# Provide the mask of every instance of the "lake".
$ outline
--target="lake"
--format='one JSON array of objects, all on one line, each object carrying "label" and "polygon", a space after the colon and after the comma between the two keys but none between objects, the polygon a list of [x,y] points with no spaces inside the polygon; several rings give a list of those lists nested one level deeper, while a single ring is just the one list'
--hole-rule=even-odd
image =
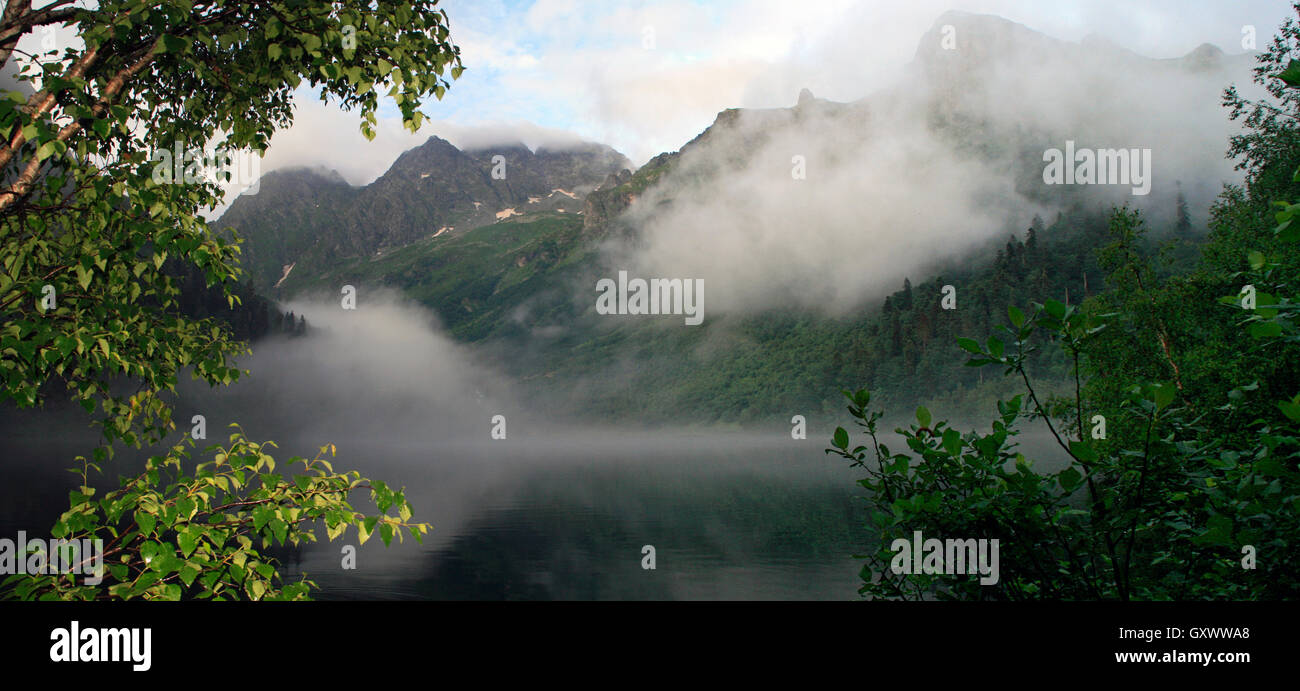
[{"label": "lake", "polygon": [[[600,434],[588,431],[500,440],[394,443],[382,437],[320,438],[317,432],[275,437],[284,452],[276,458],[313,453],[313,447],[330,440],[339,446],[336,468],[357,468],[368,476],[405,487],[416,517],[435,526],[422,545],[409,538],[386,549],[377,537],[357,549],[354,569],[343,569],[342,545],[357,545],[356,534],[294,550],[278,550],[287,580],[305,574],[319,585],[317,599],[372,600],[851,600],[857,597],[859,561],[851,557],[868,544],[862,489],[853,482],[861,472],[822,452],[825,442],[815,435],[800,441],[741,433],[707,434],[675,430],[644,432],[621,430]],[[6,462],[0,482],[0,533],[45,535],[78,479],[62,469],[93,444],[93,435],[11,423],[3,440]],[[643,568],[643,546],[654,546],[654,570]],[[357,509],[372,509],[366,496],[353,496]]]},{"label": "lake", "polygon": [[[422,547],[412,541],[386,548],[376,538],[358,550],[355,570],[344,570],[340,544],[308,546],[296,560],[286,559],[288,577],[304,572],[322,587],[321,599],[658,600],[668,599],[785,600],[846,600],[855,598],[860,565],[851,556],[866,544],[863,501],[853,471],[822,453],[818,441],[770,440],[765,444],[740,436],[634,435],[623,432],[607,442],[593,439],[515,440],[453,445],[443,449],[412,449],[391,465],[378,453],[371,474],[405,484],[417,516],[435,526]],[[654,547],[654,569],[643,568],[643,547]],[[408,462],[422,453],[428,460],[416,466]]]}]

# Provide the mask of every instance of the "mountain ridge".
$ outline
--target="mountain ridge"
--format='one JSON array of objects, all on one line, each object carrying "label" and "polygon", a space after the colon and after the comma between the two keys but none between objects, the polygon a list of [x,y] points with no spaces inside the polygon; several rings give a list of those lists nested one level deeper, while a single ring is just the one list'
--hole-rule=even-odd
[{"label": "mountain ridge", "polygon": [[245,239],[245,266],[256,284],[264,289],[275,287],[290,264],[300,275],[313,273],[325,267],[377,256],[425,237],[483,226],[528,210],[582,214],[580,198],[611,174],[631,166],[624,155],[603,144],[587,143],[565,147],[540,147],[535,151],[517,142],[462,151],[441,137],[431,136],[423,144],[403,152],[383,174],[367,185],[351,186],[339,176],[316,169],[298,168],[270,171],[262,179],[258,194],[239,197],[211,226],[220,231],[233,230]]},{"label": "mountain ridge", "polygon": [[[1071,93],[1058,74],[1075,59],[1096,60],[1151,79],[1193,80],[1212,86],[1247,58],[1201,47],[1180,58],[1158,59],[1117,52],[1092,39],[1075,43],[1054,39],[998,17],[953,14],[959,50],[940,53],[945,14],[921,40],[906,83],[847,102],[826,101],[802,90],[791,108],[725,108],[695,138],[631,171],[624,159],[603,158],[598,143],[578,169],[589,185],[548,192],[546,203],[518,204],[530,191],[550,187],[550,178],[522,175],[492,194],[519,214],[461,215],[453,232],[398,234],[342,261],[318,262],[323,270],[303,272],[300,264],[284,283],[283,295],[332,290],[342,283],[395,288],[432,309],[456,338],[474,343],[519,381],[554,390],[570,406],[600,405],[624,411],[706,411],[700,402],[715,397],[723,417],[766,415],[775,407],[830,411],[838,389],[817,389],[854,381],[896,388],[903,381],[921,381],[932,387],[974,386],[970,373],[943,364],[960,361],[949,337],[993,318],[990,306],[1065,294],[1080,295],[1103,279],[1089,251],[1105,238],[1101,208],[1119,192],[1082,187],[1044,187],[1041,152],[1072,138],[1082,145],[1128,146],[1103,114],[1111,93],[1103,90],[1100,102],[1050,100]],[[734,314],[712,308],[705,326],[681,332],[654,320],[596,319],[587,298],[590,286],[612,266],[609,246],[639,247],[644,241],[645,223],[698,197],[712,204],[711,187],[759,164],[772,181],[789,175],[790,152],[807,151],[820,172],[851,159],[867,140],[887,138],[900,118],[960,160],[977,161],[983,170],[1009,169],[1007,194],[1057,212],[1055,223],[1033,222],[1038,237],[1020,238],[1033,212],[1006,212],[998,237],[947,243],[940,254],[898,276],[903,292],[862,294],[850,314],[829,316],[807,307],[776,307]],[[432,140],[403,154],[374,185],[395,190],[379,201],[427,203],[420,189],[442,182],[427,165],[443,160],[463,167],[441,169],[452,178],[440,193],[444,210],[465,212],[463,192],[477,189],[493,156],[500,155],[509,171],[548,154],[509,144],[461,152],[442,140]],[[1024,79],[1044,101],[1037,110],[980,89],[1015,88],[1021,75],[1006,72],[1004,62],[1030,45],[1052,52]],[[955,318],[938,308],[936,276],[959,283],[974,311]],[[1205,137],[1206,145],[1177,137],[1166,179],[1185,178],[1179,154],[1194,150],[1221,159],[1221,138]],[[1145,202],[1155,227],[1168,231],[1176,209],[1171,191],[1159,189]],[[802,205],[831,179],[810,176],[802,192],[781,192]],[[824,137],[827,130],[852,133],[854,140],[789,150]],[[1043,107],[1072,110],[1064,126],[1033,116]],[[401,208],[373,205],[362,217],[401,216]],[[654,362],[655,375],[635,372],[627,363]],[[760,199],[731,196],[751,215]],[[691,230],[701,241],[719,230],[707,225]],[[706,267],[718,257],[700,250],[692,255]],[[1019,47],[999,45],[1001,36],[1021,37]],[[908,274],[927,292],[913,297]],[[793,363],[800,375],[796,378],[779,363]],[[880,192],[864,187],[855,194],[868,197]],[[777,157],[761,158],[776,141]],[[810,233],[826,229],[800,222]],[[980,79],[961,77],[973,69]]]}]

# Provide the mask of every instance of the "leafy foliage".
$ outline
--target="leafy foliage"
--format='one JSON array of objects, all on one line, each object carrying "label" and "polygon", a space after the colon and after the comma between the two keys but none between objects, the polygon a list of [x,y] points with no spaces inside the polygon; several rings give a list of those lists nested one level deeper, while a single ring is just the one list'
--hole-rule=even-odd
[{"label": "leafy foliage", "polygon": [[[846,430],[837,428],[829,451],[867,470],[873,524],[882,540],[863,568],[864,596],[909,598],[1084,599],[1273,599],[1294,597],[1300,588],[1295,568],[1300,525],[1300,393],[1293,365],[1297,360],[1294,290],[1297,280],[1295,206],[1288,202],[1264,203],[1260,196],[1280,192],[1275,166],[1294,165],[1298,151],[1291,126],[1273,115],[1293,117],[1299,105],[1289,79],[1268,86],[1283,105],[1244,103],[1230,89],[1224,97],[1236,117],[1249,110],[1248,133],[1233,140],[1232,152],[1242,158],[1249,173],[1246,189],[1228,188],[1213,211],[1212,231],[1200,268],[1189,275],[1160,278],[1138,247],[1145,229],[1140,213],[1126,208],[1115,209],[1109,226],[1113,241],[1098,253],[1109,287],[1079,308],[1050,300],[1026,310],[1010,306],[1004,337],[957,340],[973,367],[997,367],[1021,381],[1025,394],[1000,403],[990,433],[958,433],[922,408],[910,429],[898,429],[911,453],[892,451],[878,441],[879,411],[872,411],[867,390],[849,394],[849,412],[871,441],[854,446]],[[963,539],[1001,539],[1001,581],[982,587],[967,575],[892,573],[890,542],[915,530]],[[1041,400],[1025,365],[1036,343],[1050,343],[1065,356],[1076,386],[1070,398]],[[1063,461],[1057,470],[1039,469],[1013,447],[1023,419],[1040,420],[1058,444]],[[1289,21],[1274,49],[1263,55],[1256,79],[1300,73],[1300,63],[1279,64],[1300,33]]]},{"label": "leafy foliage", "polygon": [[[150,457],[141,473],[123,481],[121,487],[96,501],[94,488],[85,483],[71,494],[71,506],[54,526],[52,536],[65,540],[103,540],[104,581],[97,584],[78,583],[72,574],[15,575],[6,579],[14,597],[25,599],[213,599],[305,599],[313,583],[306,580],[280,586],[278,573],[264,550],[271,546],[316,541],[315,527],[322,524],[330,541],[340,537],[353,525],[361,545],[377,533],[387,546],[405,528],[418,542],[431,526],[409,522],[412,512],[401,491],[394,491],[381,482],[364,479],[357,472],[335,473],[326,457],[335,455],[334,445],[323,446],[315,459],[290,458],[290,465],[302,464],[302,472],[288,478],[276,473],[276,462],[266,451],[273,442],[253,443],[236,430],[225,447],[213,447],[212,461],[196,464],[192,476],[184,470],[193,442],[175,445],[166,455]],[[349,493],[367,488],[379,512],[369,517],[355,511],[348,501]],[[82,481],[87,484],[94,463],[84,462]]]},{"label": "leafy foliage", "polygon": [[[1284,414],[1253,422],[1249,443],[1241,446],[1219,437],[1170,381],[1127,380],[1126,396],[1112,409],[1076,395],[1076,437],[1064,436],[1026,374],[1027,343],[1036,330],[1050,333],[1067,352],[1090,354],[1099,334],[1112,327],[1119,316],[1098,317],[1052,301],[1025,313],[1012,307],[1009,347],[996,335],[983,344],[964,338],[960,345],[972,353],[969,365],[1001,367],[1024,381],[1031,408],[1023,412],[1021,395],[1001,403],[990,433],[960,433],[918,408],[916,425],[898,430],[911,453],[895,452],[877,440],[880,411],[871,411],[866,390],[850,394],[849,412],[871,440],[850,449],[849,433],[838,427],[829,450],[868,470],[863,486],[871,490],[874,526],[880,531],[880,547],[864,568],[863,594],[886,597],[1183,599],[1209,597],[1266,598],[1294,594],[1300,585],[1291,569],[1300,505],[1300,426],[1300,409],[1291,408],[1296,399],[1278,405]],[[1001,581],[986,590],[966,575],[918,575],[890,573],[891,542],[914,531],[963,538],[1002,540]],[[1020,419],[1041,419],[1068,460],[1059,470],[1043,471],[1013,448]],[[1084,407],[1108,420],[1126,420],[1140,431],[1096,440],[1084,423]],[[1257,387],[1242,387],[1217,412],[1230,415]],[[1245,544],[1262,554],[1258,566],[1243,570],[1240,562]]]},{"label": "leafy foliage", "polygon": [[[17,5],[6,10],[1,24],[14,33],[0,43],[0,59],[9,60],[18,37],[44,23],[76,24],[85,47],[70,47],[27,61],[20,78],[39,85],[29,96],[13,91],[0,101],[0,130],[7,132],[0,150],[0,236],[5,248],[0,284],[1,396],[27,407],[38,403],[40,383],[56,375],[89,410],[99,401],[110,438],[136,443],[138,433],[155,442],[171,426],[167,407],[156,398],[159,391],[174,389],[177,367],[192,366],[194,375],[213,384],[228,384],[239,375],[228,360],[243,349],[211,323],[175,316],[178,289],[163,269],[168,258],[182,258],[202,271],[209,287],[236,278],[237,245],[209,233],[198,213],[221,200],[221,180],[204,176],[185,182],[156,179],[155,152],[206,147],[215,138],[228,153],[262,151],[273,130],[290,122],[293,90],[304,82],[349,108],[360,107],[364,132],[372,134],[379,87],[387,83],[408,127],[420,125],[419,98],[446,90],[442,72],[461,73],[457,49],[447,41],[446,15],[429,2],[371,7],[370,3],[272,3],[266,6],[130,0],[100,3],[92,10],[56,3],[38,11]],[[124,375],[147,383],[131,397],[110,393],[111,378]],[[54,290],[55,308],[42,307],[48,284]]]},{"label": "leafy foliage", "polygon": [[[354,1],[255,3],[109,0],[86,7],[60,0],[41,7],[9,2],[0,18],[0,63],[16,62],[23,89],[0,96],[0,284],[0,399],[24,407],[39,406],[57,382],[90,413],[98,412],[105,440],[82,471],[97,468],[119,442],[137,446],[159,443],[174,426],[168,399],[183,368],[212,385],[227,385],[240,375],[231,359],[246,349],[206,304],[184,304],[180,288],[218,290],[231,310],[238,303],[238,240],[211,233],[199,213],[219,205],[233,170],[206,170],[215,162],[260,155],[275,130],[291,123],[294,91],[304,85],[348,109],[360,109],[362,134],[372,138],[381,90],[397,104],[406,127],[416,130],[424,118],[418,103],[429,95],[439,98],[463,69],[443,12],[430,0],[399,4]],[[110,595],[172,596],[175,579],[199,569],[204,587],[234,592],[226,570],[238,533],[202,532],[205,552],[188,551],[183,565],[172,561],[170,551],[157,562],[175,568],[149,582],[161,566],[138,572],[146,551],[171,549],[164,540],[197,540],[194,500],[210,478],[199,473],[159,485],[163,468],[179,472],[184,456],[179,447],[151,462],[149,471],[96,504],[84,489],[56,530],[70,534],[111,534],[130,561]],[[17,50],[18,39],[51,24],[76,27],[79,43],[32,56]],[[249,492],[284,512],[316,497],[269,482]],[[167,514],[150,538],[119,524],[124,515],[148,515],[152,507]],[[28,581],[20,592],[87,598],[91,592]],[[261,447],[238,438],[225,455],[261,460]],[[278,595],[267,581],[239,581],[257,598]],[[367,528],[364,520],[350,513],[344,522]],[[326,473],[311,480],[335,482],[342,477]],[[300,519],[319,507],[298,506]],[[285,529],[275,538],[302,537]],[[199,153],[220,146],[217,156]]]}]

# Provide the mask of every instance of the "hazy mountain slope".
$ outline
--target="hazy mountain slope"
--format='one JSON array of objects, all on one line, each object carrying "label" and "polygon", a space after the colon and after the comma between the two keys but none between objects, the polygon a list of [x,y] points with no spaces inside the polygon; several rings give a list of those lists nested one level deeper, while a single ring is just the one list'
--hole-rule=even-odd
[{"label": "hazy mountain slope", "polygon": [[[838,389],[863,384],[884,388],[898,400],[979,384],[978,373],[962,368],[954,336],[983,336],[1004,320],[1006,303],[1081,295],[1102,281],[1091,252],[1105,240],[1104,212],[1113,203],[1131,202],[1146,210],[1158,237],[1172,237],[1179,193],[1186,193],[1197,219],[1232,168],[1222,157],[1228,121],[1218,105],[1218,92],[1231,81],[1246,82],[1251,59],[1204,46],[1177,60],[1152,60],[1092,38],[1076,44],[1052,39],[997,17],[948,13],[922,38],[904,83],[852,103],[829,103],[804,91],[793,108],[727,110],[681,150],[659,155],[632,174],[607,161],[570,174],[590,180],[603,170],[600,187],[582,197],[581,222],[554,209],[538,212],[518,201],[553,184],[531,177],[526,149],[502,149],[512,170],[525,170],[507,186],[478,178],[488,152],[461,153],[435,140],[399,158],[355,216],[377,219],[350,261],[321,262],[322,271],[295,273],[284,283],[285,290],[336,289],[343,282],[396,287],[436,311],[456,336],[475,342],[538,396],[574,408],[653,419],[750,419],[838,409]],[[699,277],[708,284],[704,326],[684,327],[680,316],[624,317],[595,315],[595,282],[620,270],[642,277]],[[1151,194],[1136,197],[1129,186],[1044,185],[1043,152],[1070,140],[1082,147],[1152,149]],[[487,200],[525,215],[505,220],[470,213],[465,202]],[[457,229],[431,239],[416,219],[436,219]],[[939,308],[940,289],[950,283],[958,289],[958,310]],[[1057,221],[1037,226],[1033,241],[1024,233],[1036,213]],[[942,45],[947,25],[955,28],[955,50]]]}]

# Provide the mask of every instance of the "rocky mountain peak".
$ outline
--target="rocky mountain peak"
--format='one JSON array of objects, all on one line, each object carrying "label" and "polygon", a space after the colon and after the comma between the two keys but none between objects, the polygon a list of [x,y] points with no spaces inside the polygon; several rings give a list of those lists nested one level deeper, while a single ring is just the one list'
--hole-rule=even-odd
[{"label": "rocky mountain peak", "polygon": [[462,232],[534,210],[579,214],[583,197],[600,182],[632,165],[623,155],[607,146],[586,142],[534,151],[518,140],[463,151],[441,137],[431,136],[422,144],[401,154],[386,172],[366,187],[352,188],[334,171],[295,169],[267,174],[259,195],[238,199],[213,225],[217,228],[235,228],[247,241],[246,260],[259,285],[275,285],[284,265],[295,264],[300,275],[355,259],[371,257],[437,234]]}]

